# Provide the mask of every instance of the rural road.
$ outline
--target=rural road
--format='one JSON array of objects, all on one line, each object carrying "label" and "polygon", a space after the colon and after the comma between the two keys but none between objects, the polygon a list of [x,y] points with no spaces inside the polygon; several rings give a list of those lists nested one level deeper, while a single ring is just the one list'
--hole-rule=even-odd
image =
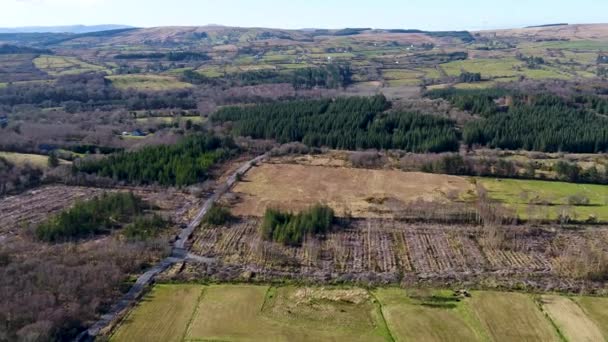
[{"label": "rural road", "polygon": [[247,162],[239,168],[229,177],[225,183],[219,186],[211,197],[207,199],[195,217],[188,226],[188,227],[182,230],[173,246],[172,254],[155,265],[139,277],[135,283],[127,293],[113,306],[111,311],[103,316],[87,330],[81,333],[75,340],[79,342],[86,341],[93,341],[100,332],[118,318],[127,309],[136,301],[140,298],[146,287],[152,283],[157,275],[161,273],[177,262],[187,260],[191,260],[203,262],[208,262],[212,259],[201,257],[187,252],[187,243],[195,229],[199,226],[203,218],[211,206],[223,195],[232,188],[238,180],[239,175],[242,175],[249,171],[255,164],[264,160],[269,155],[265,154],[257,157]]}]

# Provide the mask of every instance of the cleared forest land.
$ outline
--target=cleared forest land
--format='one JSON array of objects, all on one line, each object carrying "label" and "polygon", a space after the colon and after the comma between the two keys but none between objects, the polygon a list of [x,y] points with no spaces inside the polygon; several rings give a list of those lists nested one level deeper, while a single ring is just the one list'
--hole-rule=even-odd
[{"label": "cleared forest land", "polygon": [[[110,341],[165,341],[169,340],[188,341],[214,340],[231,341],[308,341],[331,340],[366,341],[404,341],[408,340],[447,341],[461,340],[476,341],[498,340],[502,341],[559,340],[558,332],[532,295],[517,293],[493,292],[473,292],[470,298],[455,295],[450,291],[385,288],[370,291],[351,287],[275,287],[251,285],[160,285],[155,287],[127,317],[111,337]],[[564,319],[580,320],[575,311],[559,310]],[[585,316],[592,328],[598,331],[608,323],[598,323]],[[597,298],[577,297],[583,300],[594,300]]]},{"label": "cleared forest land", "polygon": [[[206,226],[196,232],[192,244],[192,252],[210,258],[228,267],[235,267],[234,275],[225,275],[229,279],[238,279],[244,269],[254,269],[260,277],[280,277],[287,274],[296,278],[347,281],[375,280],[382,282],[398,283],[401,277],[464,279],[481,276],[502,277],[515,284],[517,276],[530,277],[537,276],[551,279],[557,276],[572,279],[585,278],[584,267],[577,267],[587,256],[579,254],[581,250],[597,250],[600,257],[608,251],[608,230],[592,228],[578,231],[530,228],[510,226],[495,230],[472,226],[417,224],[387,220],[356,220],[345,226],[337,227],[323,239],[306,239],[301,247],[291,247],[262,240],[258,233],[259,219],[245,219],[227,226]],[[571,286],[569,281],[549,283],[558,288]],[[590,260],[596,257],[589,254]]]},{"label": "cleared forest land", "polygon": [[23,232],[25,228],[33,226],[70,207],[78,201],[89,200],[105,192],[116,191],[131,191],[156,207],[157,211],[171,215],[175,222],[186,222],[196,209],[197,200],[192,196],[175,191],[167,191],[159,192],[136,188],[120,190],[116,189],[112,190],[107,189],[72,186],[53,185],[37,188],[14,196],[4,197],[0,203],[0,236],[4,234],[18,234]]}]

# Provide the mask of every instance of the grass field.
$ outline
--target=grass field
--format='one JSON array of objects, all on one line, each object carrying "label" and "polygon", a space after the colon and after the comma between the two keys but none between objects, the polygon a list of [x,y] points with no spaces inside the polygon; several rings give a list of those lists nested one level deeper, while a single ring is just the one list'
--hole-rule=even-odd
[{"label": "grass field", "polygon": [[180,285],[162,285],[156,287],[126,319],[124,323],[111,338],[112,341],[312,341],[386,341],[389,336],[377,306],[372,303],[370,295],[364,290],[357,289],[345,290],[335,289],[329,290],[288,287],[272,288],[265,286],[237,285],[188,286]]},{"label": "grass field", "polygon": [[[534,300],[533,294],[473,291],[471,298],[456,298],[449,290],[405,290],[397,288],[383,288],[370,291],[361,288],[345,287],[275,287],[251,285],[157,285],[128,315],[111,337],[110,341],[559,341],[559,334],[552,322],[563,332],[566,325],[579,328],[570,341],[584,341],[588,336],[594,341],[603,340],[596,327],[606,330],[607,298],[600,298],[545,296],[544,312],[551,312],[547,317]],[[575,302],[584,304],[579,309]]]},{"label": "grass field", "polygon": [[570,298],[553,295],[545,295],[540,297],[540,301],[543,309],[558,328],[563,336],[569,341],[600,341],[604,339],[600,330],[596,324],[586,315],[578,304]]},{"label": "grass field", "polygon": [[496,78],[500,79],[505,78],[511,79],[518,76],[524,76],[531,79],[566,79],[572,76],[554,67],[548,66],[543,66],[539,69],[527,69],[522,62],[512,57],[487,59],[472,59],[461,61],[457,61],[441,64],[441,68],[450,76],[456,76],[460,75],[462,71],[477,73],[481,73],[483,78]]},{"label": "grass field", "polygon": [[104,67],[88,63],[73,57],[59,56],[43,55],[33,60],[35,66],[39,69],[53,76],[60,76],[64,75],[77,74],[94,71],[108,71]]},{"label": "grass field", "polygon": [[114,76],[108,76],[107,79],[111,81],[114,86],[120,89],[132,89],[148,91],[158,91],[178,89],[183,89],[192,87],[191,84],[179,81],[177,78],[169,76],[149,75],[116,75]]},{"label": "grass field", "polygon": [[374,292],[376,297],[382,304],[382,311],[385,319],[395,341],[485,341],[487,337],[480,323],[465,302],[451,296],[451,291],[433,291],[432,296],[427,299],[414,299],[407,295],[406,291],[396,288],[380,289]]},{"label": "grass field", "polygon": [[383,69],[382,74],[383,78],[389,83],[389,86],[404,86],[402,85],[414,86],[420,84],[422,78],[425,74],[421,71],[406,69]]},{"label": "grass field", "polygon": [[[520,217],[524,218],[547,219],[556,219],[563,210],[571,211],[571,216],[575,214],[577,219],[582,220],[586,219],[592,215],[603,221],[608,219],[608,186],[601,185],[581,184],[558,182],[527,180],[481,178],[477,180],[489,191],[490,197],[503,203],[515,209]],[[590,203],[586,205],[572,205],[570,209],[565,207],[569,202],[569,197],[573,195],[581,195],[589,199]]]},{"label": "grass field", "polygon": [[387,206],[392,203],[409,202],[419,199],[431,201],[449,201],[446,195],[450,193],[462,195],[475,189],[468,179],[461,177],[389,170],[374,170],[317,166],[309,166],[285,164],[263,164],[247,173],[244,182],[239,182],[233,191],[240,194],[242,200],[233,211],[236,215],[253,216],[262,216],[266,207],[274,207],[292,210],[300,210],[316,203],[324,203],[330,206],[340,215],[349,213],[356,217],[378,217],[378,206]]},{"label": "grass field", "polygon": [[492,340],[501,341],[560,341],[559,336],[550,323],[536,305],[532,297],[528,295],[519,293],[485,292],[474,292],[469,303],[479,319],[489,334]]},{"label": "grass field", "polygon": [[[11,162],[15,164],[22,165],[28,163],[32,166],[43,169],[46,169],[48,164],[48,156],[41,155],[35,154],[28,154],[8,152],[0,152],[0,157],[4,158]],[[61,164],[67,164],[68,162],[63,160],[59,160]]]},{"label": "grass field", "polygon": [[583,310],[586,315],[598,326],[602,333],[604,338],[604,340],[608,341],[608,298],[580,297],[574,299],[579,305]]},{"label": "grass field", "polygon": [[141,338],[145,336],[145,341],[156,341],[161,342],[168,341],[182,341],[189,321],[193,314],[202,291],[201,286],[193,285],[159,285],[154,287],[153,291],[144,298],[137,308],[123,322],[121,326],[112,337],[110,341],[141,341]]}]

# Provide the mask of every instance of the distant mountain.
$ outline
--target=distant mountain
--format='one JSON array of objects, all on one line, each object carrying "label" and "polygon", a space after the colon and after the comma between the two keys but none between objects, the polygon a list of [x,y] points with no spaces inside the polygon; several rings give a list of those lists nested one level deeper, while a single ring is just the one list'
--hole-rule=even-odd
[{"label": "distant mountain", "polygon": [[6,28],[0,28],[0,33],[71,33],[78,34],[95,32],[113,30],[119,29],[132,28],[132,26],[122,25],[95,25],[91,26],[81,25],[72,25],[70,26],[32,26],[28,27]]}]

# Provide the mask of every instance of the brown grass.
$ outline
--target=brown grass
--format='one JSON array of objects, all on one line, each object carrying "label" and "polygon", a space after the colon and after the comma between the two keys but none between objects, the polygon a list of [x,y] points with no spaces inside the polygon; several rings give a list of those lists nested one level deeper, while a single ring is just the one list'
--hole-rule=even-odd
[{"label": "brown grass", "polygon": [[351,214],[355,217],[378,217],[380,212],[386,211],[386,207],[396,202],[408,203],[421,199],[427,201],[449,202],[447,195],[456,192],[461,194],[475,190],[466,178],[460,177],[388,170],[374,170],[278,164],[265,164],[250,171],[242,182],[235,187],[234,192],[240,194],[241,200],[233,210],[233,214],[247,216],[261,216],[267,207],[273,207],[290,210],[300,210],[316,203],[324,203],[330,206],[340,215]]}]

